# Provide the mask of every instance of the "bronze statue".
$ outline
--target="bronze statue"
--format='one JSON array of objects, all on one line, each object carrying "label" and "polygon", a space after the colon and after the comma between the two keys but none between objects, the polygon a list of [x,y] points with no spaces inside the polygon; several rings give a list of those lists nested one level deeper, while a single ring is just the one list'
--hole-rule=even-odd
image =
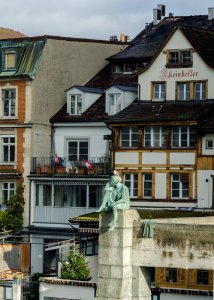
[{"label": "bronze statue", "polygon": [[129,191],[127,187],[123,184],[121,182],[121,178],[116,172],[116,174],[110,177],[109,181],[106,185],[104,191],[104,195],[102,203],[98,211],[99,212],[107,212],[112,211],[113,213],[113,219],[110,227],[109,230],[114,230],[115,226],[116,227],[118,215],[117,212],[118,209],[129,209],[130,207],[130,202]]}]

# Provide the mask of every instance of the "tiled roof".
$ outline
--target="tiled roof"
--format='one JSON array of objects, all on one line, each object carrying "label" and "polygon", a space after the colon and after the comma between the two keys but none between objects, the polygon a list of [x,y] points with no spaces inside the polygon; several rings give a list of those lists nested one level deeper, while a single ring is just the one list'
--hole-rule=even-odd
[{"label": "tiled roof", "polygon": [[120,85],[114,85],[111,87],[115,87],[123,91],[137,92],[138,89],[136,84],[136,86]]},{"label": "tiled roof", "polygon": [[0,27],[0,40],[6,39],[17,38],[21,38],[26,37],[23,33],[16,31],[12,29]]},{"label": "tiled roof", "polygon": [[202,15],[200,16],[182,16],[166,17],[155,26],[154,27],[152,23],[146,26],[144,30],[139,33],[131,42],[131,45],[129,46],[123,51],[108,58],[109,61],[118,60],[122,60],[141,59],[147,61],[153,56],[168,36],[172,29],[177,26],[191,26],[195,27],[200,28],[214,29],[214,20],[208,20],[208,15]]},{"label": "tiled roof", "polygon": [[146,122],[164,122],[181,121],[179,122],[188,121],[196,121],[201,118],[206,116],[208,112],[211,113],[214,109],[214,100],[205,101],[169,101],[161,102],[141,101],[135,102],[130,105],[126,108],[117,114],[113,116],[106,121],[108,123],[130,123],[137,122],[141,123]]},{"label": "tiled roof", "polygon": [[84,92],[94,93],[98,93],[102,94],[103,93],[103,89],[93,87],[83,86],[77,85],[75,85],[65,90],[65,92],[71,89],[72,88],[76,88]]}]

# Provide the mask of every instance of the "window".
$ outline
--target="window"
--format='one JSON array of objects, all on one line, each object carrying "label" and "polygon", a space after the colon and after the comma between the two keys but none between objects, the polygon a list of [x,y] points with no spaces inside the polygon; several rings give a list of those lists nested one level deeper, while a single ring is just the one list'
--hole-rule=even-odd
[{"label": "window", "polygon": [[138,127],[122,127],[121,130],[121,147],[137,147],[138,145]]},{"label": "window", "polygon": [[67,152],[68,160],[71,161],[80,161],[87,160],[88,158],[88,141],[86,140],[69,140],[67,143]]},{"label": "window", "polygon": [[197,270],[197,284],[202,285],[208,285],[209,281],[209,271],[207,270]]},{"label": "window", "polygon": [[190,83],[179,83],[177,84],[178,90],[177,99],[180,100],[190,100]]},{"label": "window", "polygon": [[165,127],[153,126],[145,126],[144,129],[144,146],[147,147],[157,147],[155,148],[162,147],[166,147],[166,129]]},{"label": "window", "polygon": [[166,67],[185,66],[191,66],[192,64],[192,51],[188,49],[184,50],[170,50],[166,51],[168,52],[167,60],[168,59],[166,66]]},{"label": "window", "polygon": [[152,174],[150,173],[146,173],[148,174],[143,174],[143,197],[146,198],[151,198],[152,196]]},{"label": "window", "polygon": [[169,268],[167,268],[166,271],[166,282],[173,283],[177,283],[178,277],[178,273],[177,269]]},{"label": "window", "polygon": [[75,94],[77,95],[72,94],[71,96],[70,94],[70,114],[75,115],[80,115],[82,113],[83,109],[83,102],[82,95],[80,94]]},{"label": "window", "polygon": [[93,207],[96,208],[100,207],[103,198],[104,192],[104,188],[103,186],[95,185],[89,185],[89,207]]},{"label": "window", "polygon": [[11,182],[3,182],[2,185],[2,204],[5,204],[6,205],[11,196],[13,196],[15,192],[15,183]]},{"label": "window", "polygon": [[124,64],[122,63],[117,63],[113,65],[113,73],[123,73],[124,68]]},{"label": "window", "polygon": [[16,90],[14,89],[3,89],[2,92],[3,110],[3,116],[9,117],[13,117],[15,116],[16,106]]},{"label": "window", "polygon": [[171,177],[171,197],[174,198],[188,198],[189,196],[189,175],[188,173],[184,173],[182,174],[172,174]]},{"label": "window", "polygon": [[178,126],[172,128],[172,147],[177,147],[184,148],[191,147],[195,147],[195,129],[191,127],[185,126]]},{"label": "window", "polygon": [[113,115],[121,111],[122,107],[122,94],[120,93],[113,93],[115,94],[110,94],[108,95],[109,103],[109,109],[108,111],[109,115]]},{"label": "window", "polygon": [[124,184],[128,187],[129,191],[130,198],[131,197],[137,197],[138,195],[138,174],[130,174],[126,173],[124,176]]},{"label": "window", "polygon": [[2,134],[1,139],[1,154],[2,162],[15,162],[15,137],[13,136],[3,136]]},{"label": "window", "polygon": [[153,87],[152,98],[155,100],[162,100],[166,98],[166,92],[165,83],[153,83]]},{"label": "window", "polygon": [[205,100],[206,98],[206,82],[195,82],[194,85],[194,99],[197,100]]},{"label": "window", "polygon": [[16,55],[15,51],[10,50],[12,51],[7,50],[9,51],[5,51],[4,54],[4,70],[14,70],[16,67]]},{"label": "window", "polygon": [[205,142],[205,149],[211,149],[209,150],[213,149],[213,140],[209,139],[208,138]]},{"label": "window", "polygon": [[36,205],[39,206],[52,206],[52,187],[51,183],[49,184],[41,185],[37,185],[36,188]]}]

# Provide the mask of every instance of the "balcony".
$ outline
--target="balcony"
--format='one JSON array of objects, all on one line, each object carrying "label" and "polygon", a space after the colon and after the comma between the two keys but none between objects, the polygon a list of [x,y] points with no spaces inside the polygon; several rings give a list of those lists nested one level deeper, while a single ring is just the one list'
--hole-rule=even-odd
[{"label": "balcony", "polygon": [[108,175],[110,170],[110,160],[108,156],[103,156],[101,157],[90,157],[86,159],[80,160],[70,160],[66,157],[33,157],[31,163],[31,174],[51,175],[72,176],[83,176],[96,175],[94,176],[103,175]]}]

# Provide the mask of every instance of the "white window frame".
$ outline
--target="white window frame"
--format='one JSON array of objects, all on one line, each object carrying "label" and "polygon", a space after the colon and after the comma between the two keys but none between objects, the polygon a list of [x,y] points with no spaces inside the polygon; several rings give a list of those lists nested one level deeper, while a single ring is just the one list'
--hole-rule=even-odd
[{"label": "white window frame", "polygon": [[[164,126],[145,126],[144,129],[144,147],[147,148],[165,148],[166,146],[166,127]],[[158,137],[158,145],[155,145],[156,140],[155,138],[156,134]],[[159,132],[157,133],[154,131],[157,129],[159,129]],[[149,139],[146,139],[148,135]],[[145,145],[148,143],[149,141],[149,145]],[[165,129],[165,133],[164,131]]]},{"label": "white window frame", "polygon": [[[8,182],[2,182],[2,204],[4,204],[6,205],[7,202],[10,198],[12,196],[15,194],[16,186],[15,182],[11,182],[7,181]],[[4,191],[7,191],[7,199],[6,199],[4,199],[3,195],[4,197]],[[7,187],[3,186],[6,185],[7,185]],[[6,200],[6,204],[5,201],[5,200]]]},{"label": "white window frame", "polygon": [[[153,176],[152,173],[145,173],[141,176],[143,176],[143,198],[150,199],[152,198],[152,180]],[[151,194],[150,195],[146,195],[145,190],[150,190],[151,192]],[[144,186],[147,184],[151,185],[151,187],[148,187],[150,188]],[[149,175],[152,178],[149,178],[151,179],[145,178]]]},{"label": "white window frame", "polygon": [[131,174],[129,173],[125,173],[124,176],[124,182],[127,187],[128,187],[130,196],[132,198],[137,198],[138,196],[138,174],[136,173]]},{"label": "white window frame", "polygon": [[[15,135],[2,135],[4,134],[0,135],[1,149],[1,163],[6,164],[10,163],[14,164],[16,161],[16,139]],[[8,149],[8,159],[6,160],[4,156],[4,147],[7,147]],[[11,147],[14,147],[14,159],[11,158]],[[5,138],[9,139],[8,142],[5,142],[4,140]],[[11,141],[12,138],[14,138],[14,142]]]},{"label": "white window frame", "polygon": [[108,113],[109,115],[113,115],[121,111],[123,106],[122,103],[122,93],[109,93],[107,94],[108,104]]},{"label": "white window frame", "polygon": [[[129,127],[125,126],[127,127],[121,127],[121,147],[125,148],[128,147],[138,147],[138,127],[136,126]],[[123,132],[126,128],[127,132]],[[137,135],[137,137],[135,140],[135,136]],[[126,144],[128,145],[124,145],[124,143]]]},{"label": "white window frame", "polygon": [[153,88],[152,95],[152,99],[157,100],[164,100],[166,97],[166,83],[164,82],[153,82]]},{"label": "white window frame", "polygon": [[206,139],[205,142],[205,149],[208,150],[213,150],[214,148],[214,143],[213,139]]},{"label": "white window frame", "polygon": [[[207,87],[206,81],[203,81],[199,82],[194,82],[194,99],[198,101],[203,100],[207,99],[206,98],[206,85]],[[199,86],[199,89],[197,89],[197,86]]]},{"label": "white window frame", "polygon": [[[17,96],[17,87],[11,86],[9,87],[1,87],[1,109],[2,113],[1,114],[4,119],[9,118],[16,118],[17,116],[18,99]],[[11,91],[11,95],[13,93],[15,93],[15,95],[14,97],[10,97],[6,98],[5,95],[6,90],[9,94]],[[8,110],[8,114],[5,113],[5,101],[8,101],[8,105],[9,109]],[[12,107],[13,106],[16,108],[12,109]]]},{"label": "white window frame", "polygon": [[[181,180],[181,174],[176,173],[172,173],[171,176],[171,198],[174,199],[189,199],[189,181],[183,182]],[[177,196],[173,196],[173,191],[178,191],[178,195]],[[188,182],[188,188],[185,187],[185,183],[187,184]],[[187,191],[187,196],[184,195],[185,191]],[[174,184],[174,187],[177,183],[177,188],[173,187]],[[177,178],[177,179],[175,178],[176,176]]]},{"label": "white window frame", "polygon": [[70,160],[70,156],[72,155],[75,156],[74,154],[70,154],[69,151],[69,143],[72,142],[76,143],[77,145],[77,156],[76,154],[77,159],[73,161],[82,161],[84,160],[82,159],[80,159],[82,154],[80,153],[81,143],[83,142],[87,142],[88,146],[88,152],[84,159],[85,159],[87,160],[89,156],[89,140],[87,139],[67,139],[66,142],[66,155],[69,161],[71,161],[73,160]]},{"label": "white window frame", "polygon": [[[178,82],[177,85],[177,99],[183,101],[189,101],[190,99],[190,82]],[[183,87],[183,91],[181,91],[181,87]]]},{"label": "white window frame", "polygon": [[[80,92],[79,94],[69,94],[69,114],[72,115],[81,115],[83,111],[83,105],[84,103],[83,96]],[[72,113],[72,102],[74,105],[74,110]],[[80,104],[80,106],[77,105]]]},{"label": "white window frame", "polygon": [[[191,134],[193,134],[193,132],[191,132],[191,129],[193,129],[195,133],[195,131],[192,127],[188,126],[174,126],[176,127],[172,127],[171,147],[174,148],[191,148],[195,146],[195,138],[194,141],[194,145],[191,145],[192,142],[190,138]],[[186,140],[181,139],[184,137],[184,131],[181,129],[186,129]],[[177,130],[178,128],[178,132],[176,133],[178,137],[178,139],[176,140],[174,139],[175,135],[175,129]],[[178,145],[175,145],[175,141],[177,141]],[[184,145],[184,142],[186,142],[186,145]],[[195,134],[194,135],[195,137]]]}]

